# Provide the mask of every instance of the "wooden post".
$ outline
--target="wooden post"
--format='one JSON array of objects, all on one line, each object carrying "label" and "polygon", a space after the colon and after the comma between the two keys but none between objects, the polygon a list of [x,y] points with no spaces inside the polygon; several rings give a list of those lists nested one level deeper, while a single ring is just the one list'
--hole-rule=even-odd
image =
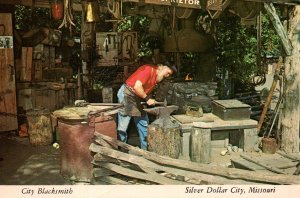
[{"label": "wooden post", "polygon": [[124,80],[126,80],[129,76],[129,68],[126,64],[123,68],[124,72]]},{"label": "wooden post", "polygon": [[242,147],[244,150],[244,152],[250,152],[254,151],[254,146],[256,143],[258,139],[257,130],[256,128],[252,128],[250,129],[244,129],[243,132],[243,138],[241,138],[242,144],[243,146]]},{"label": "wooden post", "polygon": [[290,11],[289,24],[288,31],[288,35],[291,41],[293,48],[291,56],[286,57],[285,66],[285,78],[283,98],[283,108],[281,116],[281,135],[282,139],[281,144],[281,149],[287,153],[299,153],[299,93],[300,69],[299,64],[300,64],[299,53],[300,47],[299,43],[300,33],[299,29],[300,21],[300,6],[294,6]]},{"label": "wooden post", "polygon": [[264,7],[271,20],[276,31],[281,40],[283,47],[287,55],[291,55],[292,53],[293,47],[291,44],[290,40],[289,40],[285,29],[284,29],[282,24],[276,12],[276,10],[272,3],[264,3]]},{"label": "wooden post", "polygon": [[201,128],[193,127],[190,137],[190,155],[191,161],[195,162],[206,163],[210,163],[211,159],[211,129],[209,128]]}]

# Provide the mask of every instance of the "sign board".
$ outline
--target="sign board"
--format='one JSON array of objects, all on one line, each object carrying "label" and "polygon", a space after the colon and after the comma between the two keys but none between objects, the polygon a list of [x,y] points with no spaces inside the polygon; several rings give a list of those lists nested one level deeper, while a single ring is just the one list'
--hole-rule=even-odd
[{"label": "sign board", "polygon": [[222,1],[224,0],[207,0],[207,4],[206,9],[211,10],[222,10]]},{"label": "sign board", "polygon": [[13,48],[13,36],[0,36],[0,49],[3,48]]},{"label": "sign board", "polygon": [[145,3],[148,4],[165,5],[171,6],[172,5],[177,7],[181,7],[192,8],[201,9],[200,0],[145,0]]}]

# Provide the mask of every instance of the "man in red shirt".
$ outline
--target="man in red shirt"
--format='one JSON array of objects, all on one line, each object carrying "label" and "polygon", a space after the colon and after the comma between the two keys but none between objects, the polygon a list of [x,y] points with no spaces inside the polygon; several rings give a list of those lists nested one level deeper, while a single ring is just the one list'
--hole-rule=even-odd
[{"label": "man in red shirt", "polygon": [[145,64],[140,67],[127,79],[125,84],[122,85],[118,92],[118,97],[119,103],[123,103],[124,107],[118,114],[118,126],[117,128],[119,141],[127,142],[127,131],[130,120],[133,116],[136,127],[138,131],[141,145],[140,147],[145,150],[147,150],[147,143],[146,139],[147,133],[147,129],[149,121],[148,117],[145,111],[143,111],[143,106],[140,102],[145,101],[148,106],[153,106],[157,101],[151,97],[150,93],[157,84],[177,71],[176,66],[171,66],[168,62],[163,65],[159,65],[157,66],[149,64]]}]

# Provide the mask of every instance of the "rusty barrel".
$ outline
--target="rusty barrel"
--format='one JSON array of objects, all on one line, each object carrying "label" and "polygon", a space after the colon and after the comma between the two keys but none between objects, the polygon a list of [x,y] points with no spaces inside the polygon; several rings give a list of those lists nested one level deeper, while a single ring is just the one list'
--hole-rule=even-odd
[{"label": "rusty barrel", "polygon": [[90,182],[92,178],[92,170],[93,166],[91,162],[93,161],[93,154],[89,149],[90,144],[92,143],[95,131],[100,133],[111,137],[117,139],[116,125],[116,121],[111,115],[99,114],[93,114],[91,117],[89,114],[93,109],[86,107],[74,107],[72,108],[65,108],[61,110],[55,111],[53,114],[55,119],[57,119],[57,127],[59,136],[60,154],[60,162],[61,164],[60,171],[63,176],[73,181],[80,182]]}]

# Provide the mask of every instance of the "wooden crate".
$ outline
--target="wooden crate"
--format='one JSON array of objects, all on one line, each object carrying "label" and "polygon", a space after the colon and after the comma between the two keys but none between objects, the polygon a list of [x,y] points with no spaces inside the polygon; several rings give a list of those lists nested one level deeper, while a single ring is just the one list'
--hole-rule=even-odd
[{"label": "wooden crate", "polygon": [[237,120],[250,119],[251,109],[252,108],[248,105],[239,101],[240,100],[214,100],[212,103],[212,113],[220,118],[224,120]]}]

